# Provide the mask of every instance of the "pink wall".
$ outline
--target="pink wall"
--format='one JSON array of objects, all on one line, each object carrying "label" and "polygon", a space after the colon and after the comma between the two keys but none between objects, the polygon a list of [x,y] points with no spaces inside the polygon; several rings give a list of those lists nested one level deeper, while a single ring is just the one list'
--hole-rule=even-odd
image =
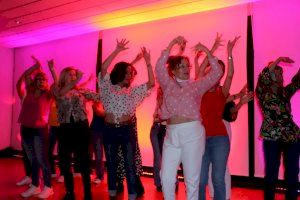
[{"label": "pink wall", "polygon": [[0,150],[10,146],[11,125],[12,111],[12,104],[14,103],[13,92],[13,76],[14,60],[13,54],[14,50],[8,48],[0,47],[0,57],[1,61],[0,72],[0,83],[1,87],[0,92],[0,110],[1,108],[0,117],[0,128],[1,126],[0,133],[1,137],[0,142]]},{"label": "pink wall", "polygon": [[[275,59],[280,56],[290,56],[296,63],[292,65],[282,65],[284,69],[284,76],[285,84],[288,84],[293,76],[299,68],[300,62],[300,55],[299,51],[300,43],[299,37],[300,33],[300,2],[297,0],[275,0],[277,1],[269,0],[263,0],[265,1],[260,1],[254,4],[253,9],[253,26],[254,38],[255,60],[255,84],[256,84],[258,75],[265,65],[270,61]],[[255,165],[255,176],[264,176],[264,164],[261,141],[258,139],[256,140]],[[300,126],[300,108],[299,104],[300,92],[297,92],[292,99],[292,109],[295,122]],[[256,102],[255,107],[255,133],[257,138],[258,138],[260,126],[261,126],[262,118]],[[282,171],[280,176],[282,177]]]},{"label": "pink wall", "polygon": [[[31,57],[31,55],[34,55],[41,61],[44,71],[48,73],[49,82],[53,82],[49,72],[47,65],[47,61],[53,58],[58,72],[63,68],[67,66],[73,66],[80,69],[84,72],[83,80],[86,80],[91,73],[95,74],[96,64],[97,51],[98,39],[98,33],[92,33],[83,35],[69,38],[31,46],[19,48],[15,48],[15,67],[14,80],[17,80],[24,71],[26,69],[33,64]],[[18,99],[17,99],[13,107],[13,114],[12,141],[12,146],[19,149],[20,145],[19,124],[17,124],[17,121],[20,109],[20,103]],[[88,85],[95,90],[95,82]]]},{"label": "pink wall", "polygon": [[[130,49],[120,54],[116,61],[124,60],[131,61],[138,52],[141,46],[145,46],[151,50],[152,65],[154,65],[161,52],[167,45],[169,41],[178,35],[183,35],[188,41],[188,45],[186,51],[186,55],[190,56],[192,62],[193,60],[193,54],[190,48],[199,41],[202,42],[210,47],[212,44],[217,32],[222,33],[225,40],[231,39],[238,35],[242,36],[234,51],[235,65],[235,73],[231,92],[238,92],[246,81],[246,30],[247,6],[237,6],[234,7],[185,16],[136,25],[135,25],[103,31],[103,57],[105,58],[115,47],[115,43],[116,39],[126,38],[130,40],[129,45]],[[247,133],[248,129],[247,120],[247,106],[244,106],[240,112],[237,122],[232,124],[233,130],[232,148],[229,161],[232,174],[248,176],[248,146]],[[156,92],[154,91],[150,97],[145,100],[141,107],[137,110],[139,142],[142,149],[143,165],[148,166],[152,166],[152,150],[149,135],[155,104],[155,98]],[[144,83],[147,79],[144,61],[140,61],[136,66],[138,74],[134,84]],[[226,56],[226,47],[221,47],[216,55],[225,60]]]}]

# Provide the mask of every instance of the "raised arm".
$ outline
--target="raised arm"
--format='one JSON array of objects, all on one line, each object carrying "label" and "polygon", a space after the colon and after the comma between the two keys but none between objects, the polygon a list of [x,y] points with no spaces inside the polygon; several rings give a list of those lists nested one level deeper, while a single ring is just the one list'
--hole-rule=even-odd
[{"label": "raised arm", "polygon": [[143,56],[142,52],[139,52],[136,56],[132,61],[130,64],[133,65],[143,58]]},{"label": "raised arm", "polygon": [[76,86],[81,79],[83,75],[83,73],[81,71],[77,70],[76,73],[76,78],[77,76],[76,80],[73,81],[66,85],[61,88],[60,88],[59,92],[59,96],[63,96],[69,91]]},{"label": "raised arm", "polygon": [[277,59],[269,64],[268,67],[270,71],[274,71],[275,67],[281,62],[290,63],[294,63],[294,62],[291,58],[287,57],[278,57]]},{"label": "raised arm", "polygon": [[24,88],[22,86],[25,79],[25,73],[23,73],[19,78],[16,85],[16,88],[18,96],[19,97],[22,102],[26,94],[26,92]]},{"label": "raised arm", "polygon": [[234,71],[234,65],[233,61],[232,52],[233,48],[240,37],[240,36],[236,37],[235,37],[233,41],[231,41],[229,40],[227,45],[228,59],[228,66],[227,73],[222,89],[222,93],[223,91],[224,96],[228,96],[232,82]]},{"label": "raised arm", "polygon": [[240,98],[240,101],[238,103],[231,111],[231,112],[235,113],[233,112],[238,112],[238,111],[242,106],[250,101],[252,101],[254,96],[253,92],[250,92]]},{"label": "raised arm", "polygon": [[155,83],[155,81],[152,67],[151,62],[151,60],[150,51],[146,51],[148,50],[144,47],[142,47],[141,52],[142,50],[142,54],[144,58],[147,68],[148,76],[147,88],[148,90],[153,87],[154,87]]},{"label": "raised arm", "polygon": [[87,86],[95,77],[94,74],[90,74],[89,78],[85,81],[83,82],[78,85],[79,88],[83,88]]},{"label": "raised arm", "polygon": [[58,85],[58,78],[56,70],[54,64],[54,60],[52,59],[48,61],[48,66],[52,76],[54,83],[54,85]]},{"label": "raised arm", "polygon": [[287,85],[284,89],[286,93],[286,94],[290,99],[296,92],[296,91],[300,89],[300,70],[299,68],[297,72],[293,77],[291,83]]},{"label": "raised arm", "polygon": [[[196,52],[196,55],[194,60],[195,64],[195,80],[196,80],[203,77],[205,72],[205,70],[209,63],[208,58],[209,57],[205,57],[205,58],[201,64],[200,66],[198,60],[201,54],[201,52]],[[218,48],[218,47],[223,46],[222,34],[217,33],[217,35],[215,39],[214,43],[210,51],[212,55]]]},{"label": "raised arm", "polygon": [[248,88],[246,83],[243,88],[239,91],[239,93],[232,95],[228,96],[226,100],[226,102],[234,101],[235,100],[240,98],[246,94],[247,94]]},{"label": "raised arm", "polygon": [[125,50],[129,48],[125,46],[130,42],[128,40],[124,39],[123,39],[120,41],[117,40],[117,45],[114,51],[106,58],[101,67],[101,74],[100,78],[102,78],[106,75],[108,67],[109,67],[113,60],[120,52]]},{"label": "raised arm", "polygon": [[32,80],[31,76],[35,71],[40,70],[41,70],[41,65],[39,61],[40,60],[37,60],[33,55],[32,58],[35,62],[35,64],[33,65],[24,72],[24,75],[26,87],[28,87],[30,84],[31,86]]},{"label": "raised arm", "polygon": [[156,64],[155,71],[157,79],[159,82],[161,87],[163,88],[167,87],[167,86],[171,80],[169,73],[166,67],[166,64],[170,54],[171,49],[177,44],[179,45],[187,42],[186,41],[183,36],[178,36],[172,40],[164,51],[163,51]]}]

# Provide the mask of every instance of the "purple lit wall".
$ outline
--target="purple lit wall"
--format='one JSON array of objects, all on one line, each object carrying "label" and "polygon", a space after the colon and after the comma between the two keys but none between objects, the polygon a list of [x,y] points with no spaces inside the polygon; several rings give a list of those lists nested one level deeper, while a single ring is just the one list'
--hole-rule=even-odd
[{"label": "purple lit wall", "polygon": [[6,48],[2,47],[0,47],[0,57],[1,61],[0,70],[0,109],[1,107],[0,116],[0,128],[1,126],[0,133],[1,137],[0,142],[0,150],[10,146],[11,123],[12,113],[12,106],[15,101],[13,97],[13,76],[14,64],[13,49]]},{"label": "purple lit wall", "polygon": [[[292,77],[297,71],[300,65],[300,42],[299,38],[300,32],[300,1],[294,0],[284,1],[286,0],[278,0],[274,1],[270,0],[264,0],[254,4],[253,11],[253,26],[254,40],[255,62],[255,72],[254,76],[256,85],[258,75],[263,68],[270,61],[274,60],[280,56],[289,56],[296,62],[292,65],[287,65],[283,64],[285,86],[290,82]],[[255,175],[260,177],[264,175],[264,165],[261,140],[257,139],[256,141],[255,154]],[[294,121],[300,126],[300,92],[297,92],[292,99],[292,112],[294,116]],[[261,126],[262,118],[256,102],[255,107],[255,132],[256,138],[258,138],[260,126]],[[280,175],[282,178],[282,167]]]},{"label": "purple lit wall", "polygon": [[[43,69],[48,75],[49,82],[52,83],[52,79],[49,72],[47,65],[47,61],[53,58],[58,72],[59,73],[64,67],[71,66],[78,68],[84,72],[83,80],[86,80],[91,73],[95,74],[97,54],[98,35],[97,31],[93,33],[91,33],[79,36],[69,38],[36,45],[19,48],[15,48],[15,68],[14,79],[17,80],[22,73],[29,67],[33,64],[31,57],[31,55],[35,55],[41,62]],[[19,125],[17,121],[20,110],[20,103],[18,99],[17,99],[13,107],[13,115],[12,138],[12,147],[20,149],[20,134]],[[93,83],[92,81],[88,86],[95,90],[95,79]]]}]

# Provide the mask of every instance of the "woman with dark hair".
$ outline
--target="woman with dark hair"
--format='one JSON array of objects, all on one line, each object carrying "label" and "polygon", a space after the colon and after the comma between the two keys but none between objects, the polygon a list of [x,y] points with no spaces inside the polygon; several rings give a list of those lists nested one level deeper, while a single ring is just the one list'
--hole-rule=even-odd
[{"label": "woman with dark hair", "polygon": [[[212,69],[206,76],[199,80],[195,81],[190,81],[190,66],[189,59],[184,56],[169,56],[170,52],[174,45],[185,46],[186,41],[181,35],[171,41],[158,60],[155,69],[158,81],[163,91],[162,115],[162,119],[167,119],[167,131],[163,146],[161,173],[161,179],[163,192],[165,200],[175,200],[175,185],[178,166],[182,161],[188,200],[198,200],[200,175],[202,156],[204,152],[205,142],[205,136],[204,129],[201,122],[201,117],[198,110],[198,106],[203,94],[219,80],[222,72],[221,68],[217,61],[206,47],[199,43],[194,47],[196,51],[204,51],[208,56]],[[168,60],[168,69],[166,66]]]},{"label": "woman with dark hair", "polygon": [[[224,109],[231,85],[234,72],[234,69],[232,55],[232,51],[239,37],[235,37],[234,41],[228,41],[227,47],[228,57],[228,68],[226,77],[223,86],[220,85],[220,78],[216,84],[205,93],[202,99],[200,110],[202,116],[203,124],[205,128],[206,138],[205,152],[203,156],[200,179],[199,200],[203,200],[206,199],[206,187],[208,182],[209,166],[212,165],[212,181],[214,189],[214,199],[221,200],[226,200],[225,179],[224,179],[230,148],[229,136],[222,118]],[[207,65],[205,59],[199,70],[199,74],[196,74],[196,78],[202,78],[203,74],[207,73],[210,69]],[[221,45],[221,35],[218,34],[212,49],[214,50]],[[222,67],[224,76],[225,70],[225,64],[219,59],[219,63]]]},{"label": "woman with dark hair", "polygon": [[263,120],[260,132],[260,136],[263,140],[263,145],[265,164],[265,183],[264,200],[273,200],[275,197],[275,188],[278,177],[281,155],[283,155],[283,162],[285,170],[284,177],[287,189],[286,192],[286,199],[291,200],[296,200],[298,195],[299,154],[300,152],[300,143],[299,145],[300,130],[293,120],[293,117],[291,113],[291,105],[290,101],[292,97],[300,87],[300,69],[295,75],[287,86],[283,86],[283,72],[282,67],[278,65],[280,62],[289,63],[293,63],[294,61],[287,57],[280,57],[275,61],[270,63],[269,66],[265,67],[259,75],[257,85],[255,90],[263,116]]},{"label": "woman with dark hair", "polygon": [[[35,64],[25,71],[26,95],[24,99],[18,121],[21,125],[22,143],[32,166],[32,183],[28,190],[27,190],[20,195],[25,198],[36,195],[40,198],[47,198],[53,194],[53,191],[51,183],[51,171],[47,156],[48,154],[48,132],[47,119],[52,98],[52,94],[49,90],[47,78],[45,73],[41,71],[41,66],[38,60],[34,56]],[[39,169],[42,169],[44,184],[42,192],[39,186]],[[35,71],[34,79],[30,78]],[[54,69],[49,66],[51,73]]]},{"label": "woman with dark hair", "polygon": [[116,197],[117,191],[116,185],[117,177],[117,160],[118,146],[121,145],[122,151],[124,156],[126,176],[128,189],[129,199],[136,199],[137,195],[136,186],[136,178],[135,155],[137,139],[134,132],[135,124],[132,119],[135,115],[136,108],[141,104],[145,97],[149,95],[149,90],[153,87],[155,82],[151,63],[150,54],[143,46],[142,53],[147,66],[148,76],[148,82],[134,87],[130,86],[136,74],[136,71],[130,63],[120,62],[115,65],[110,75],[106,72],[114,58],[122,51],[126,50],[129,41],[124,39],[117,43],[116,48],[108,57],[104,62],[99,73],[99,82],[100,94],[106,115],[105,114],[106,129],[104,136],[104,146],[107,160],[108,178],[108,184],[109,194],[112,198]]},{"label": "woman with dark hair", "polygon": [[84,189],[84,199],[88,200],[92,199],[90,177],[90,166],[89,147],[91,136],[87,117],[86,104],[89,100],[99,101],[99,95],[87,89],[82,88],[77,85],[81,79],[83,74],[81,71],[72,67],[66,67],[60,73],[58,85],[55,90],[55,93],[58,111],[58,121],[60,125],[60,133],[58,136],[58,142],[61,160],[60,161],[65,184],[66,191],[65,200],[71,200],[75,199],[74,188],[74,182],[71,170],[71,154],[73,153],[76,158],[82,178]]}]

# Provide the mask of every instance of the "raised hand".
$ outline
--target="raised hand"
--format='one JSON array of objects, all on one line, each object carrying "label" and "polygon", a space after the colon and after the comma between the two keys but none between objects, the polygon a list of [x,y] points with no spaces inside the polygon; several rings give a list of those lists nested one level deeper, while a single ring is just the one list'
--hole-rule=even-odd
[{"label": "raised hand", "polygon": [[248,89],[248,87],[246,83],[239,93],[241,95],[245,95],[247,93]]},{"label": "raised hand", "polygon": [[243,104],[248,103],[248,102],[253,100],[254,94],[252,91],[248,93],[242,97],[241,96],[240,102]]},{"label": "raised hand", "polygon": [[129,49],[126,45],[129,43],[129,40],[123,39],[120,41],[117,40],[117,43],[116,50],[120,52],[121,51],[123,51]]},{"label": "raised hand", "polygon": [[234,38],[235,39],[231,41],[230,39],[227,44],[227,48],[228,52],[232,52],[232,50],[236,43],[239,39],[241,36],[238,36]]},{"label": "raised hand", "polygon": [[222,34],[217,33],[217,35],[214,42],[212,49],[212,51],[215,51],[218,47],[223,46],[224,46],[223,42],[225,41],[223,40],[222,39]]},{"label": "raised hand", "polygon": [[291,58],[287,57],[279,57],[279,61],[287,63],[294,63],[294,62]]},{"label": "raised hand", "polygon": [[54,60],[52,59],[47,61],[49,68],[53,68],[54,66]]},{"label": "raised hand", "polygon": [[144,47],[142,47],[141,50],[142,56],[144,57],[146,64],[150,64],[151,63],[151,59],[150,50],[148,52],[147,49]]},{"label": "raised hand", "polygon": [[41,66],[40,62],[36,57],[32,55],[31,57],[34,61],[36,66],[39,70],[41,70]]},{"label": "raised hand", "polygon": [[192,47],[194,50],[196,52],[209,51],[207,47],[201,43],[200,42],[198,43],[193,47]]}]

